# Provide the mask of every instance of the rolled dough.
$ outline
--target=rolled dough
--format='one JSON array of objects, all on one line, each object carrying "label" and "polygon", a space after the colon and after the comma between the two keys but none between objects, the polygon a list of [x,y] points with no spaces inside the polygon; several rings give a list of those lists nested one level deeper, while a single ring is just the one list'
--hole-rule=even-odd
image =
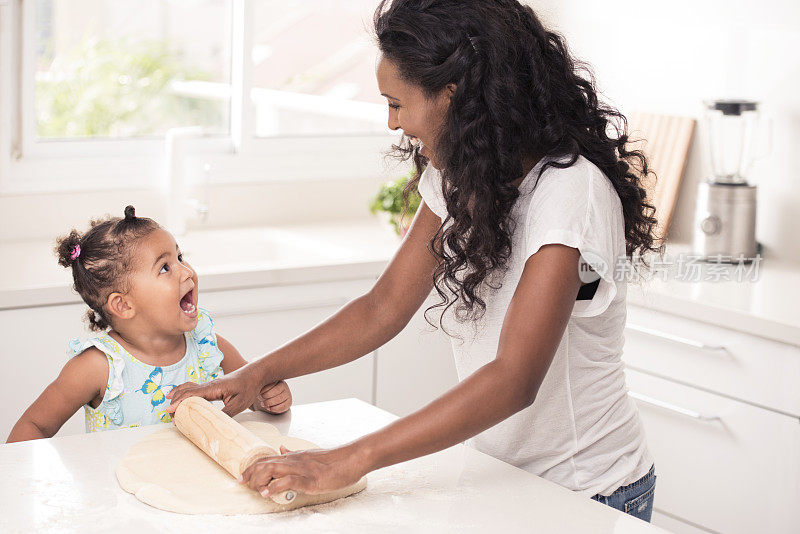
[{"label": "rolled dough", "polygon": [[[281,505],[238,483],[232,476],[174,428],[170,427],[150,434],[131,447],[116,467],[116,476],[121,487],[142,502],[163,510],[187,514],[259,514],[286,511],[310,505],[325,503],[357,493],[366,487],[366,478],[351,486],[334,492],[318,495],[299,494],[290,505]],[[284,446],[293,451],[317,448],[313,443],[300,439],[281,435],[275,426],[263,422],[247,421],[241,424],[275,449]]]}]

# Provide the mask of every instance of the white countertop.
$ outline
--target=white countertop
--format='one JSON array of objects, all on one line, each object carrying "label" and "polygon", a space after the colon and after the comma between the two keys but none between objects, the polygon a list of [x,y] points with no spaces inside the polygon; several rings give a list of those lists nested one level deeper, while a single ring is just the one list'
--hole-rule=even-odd
[{"label": "white countertop", "polygon": [[[186,256],[198,272],[202,291],[377,277],[396,250],[399,241],[388,225],[375,219],[319,224],[196,231],[177,238]],[[669,244],[667,251],[667,265],[656,265],[649,281],[629,283],[628,299],[630,303],[703,321],[800,346],[800,314],[796,313],[800,299],[800,265],[780,262],[767,256],[740,281],[736,280],[737,272],[734,266],[703,264],[700,281],[684,281],[676,278],[678,256],[690,250],[686,244]],[[7,259],[0,264],[0,309],[81,302],[72,290],[69,271],[58,266],[52,251],[53,242],[0,243],[0,257]]]},{"label": "white countertop", "polygon": [[[0,469],[5,477],[0,489],[0,532],[68,532],[171,533],[178,532],[371,532],[476,532],[618,533],[665,532],[658,528],[463,445],[371,473],[366,491],[336,502],[279,514],[243,516],[188,516],[150,508],[120,488],[113,473],[117,463],[129,446],[160,427],[155,426],[0,445]],[[307,439],[325,447],[340,445],[388,424],[396,417],[361,401],[349,399],[293,407],[287,415],[275,416],[251,412],[237,416],[237,420],[267,420],[285,434]]]},{"label": "white countertop", "polygon": [[691,257],[689,244],[671,243],[660,265],[652,265],[652,275],[644,282],[628,283],[628,303],[650,308],[787,343],[800,346],[800,264],[780,261],[768,256],[748,265],[718,264],[698,262],[699,270],[693,270],[687,266]]},{"label": "white countertop", "polygon": [[[377,277],[396,250],[399,240],[390,227],[375,220],[322,224],[222,229],[191,232],[176,239],[185,257],[198,273],[201,292],[264,286]],[[73,291],[70,271],[59,266],[53,251],[54,241],[0,242],[0,257],[15,260],[0,262],[0,310],[27,307],[81,302],[80,297]]]}]

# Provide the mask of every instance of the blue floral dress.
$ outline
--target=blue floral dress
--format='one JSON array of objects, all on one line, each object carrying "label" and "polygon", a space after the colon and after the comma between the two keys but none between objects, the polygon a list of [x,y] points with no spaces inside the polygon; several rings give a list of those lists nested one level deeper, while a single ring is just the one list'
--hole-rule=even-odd
[{"label": "blue floral dress", "polygon": [[224,375],[221,366],[223,355],[218,347],[212,319],[206,310],[200,309],[198,313],[198,323],[195,329],[184,334],[186,341],[186,353],[180,361],[168,366],[153,366],[140,361],[133,356],[106,332],[83,341],[77,338],[69,342],[67,353],[72,358],[93,346],[104,352],[109,362],[109,375],[104,396],[99,407],[84,406],[87,432],[92,432],[170,422],[171,418],[166,409],[169,404],[166,394],[174,387],[186,382],[205,383]]}]

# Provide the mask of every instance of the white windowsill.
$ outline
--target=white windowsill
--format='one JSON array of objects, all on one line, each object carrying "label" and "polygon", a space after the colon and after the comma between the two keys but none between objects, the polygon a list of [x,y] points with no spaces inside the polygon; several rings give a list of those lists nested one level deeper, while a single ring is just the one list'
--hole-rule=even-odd
[{"label": "white windowsill", "polygon": [[[397,140],[397,134],[389,135],[253,139],[245,153],[235,152],[229,138],[207,138],[195,140],[187,162],[190,184],[233,184],[348,179],[365,179],[378,176],[387,177],[402,173],[401,167],[383,156]],[[166,183],[166,151],[163,141],[131,141],[132,149],[119,142],[102,142],[58,143],[59,148],[47,156],[30,156],[8,162],[8,172],[0,172],[0,196],[51,193],[103,191],[158,188]],[[109,150],[100,150],[105,145]]]}]

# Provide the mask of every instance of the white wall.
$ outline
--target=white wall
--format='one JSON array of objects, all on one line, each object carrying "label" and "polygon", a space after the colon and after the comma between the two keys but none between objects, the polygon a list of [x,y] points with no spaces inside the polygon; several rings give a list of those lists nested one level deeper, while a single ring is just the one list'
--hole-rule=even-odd
[{"label": "white wall", "polygon": [[[773,119],[773,147],[770,155],[755,164],[752,175],[759,188],[757,239],[765,245],[765,255],[800,261],[800,223],[795,216],[800,212],[800,95],[800,3],[796,0],[767,0],[756,2],[741,0],[675,0],[668,2],[621,0],[531,0],[531,4],[553,28],[564,34],[575,55],[591,63],[605,98],[626,113],[641,110],[701,117],[703,98],[746,98],[761,101],[763,113]],[[691,241],[696,184],[710,172],[702,140],[704,129],[699,125],[690,154],[670,232],[670,239],[683,242]]]}]

